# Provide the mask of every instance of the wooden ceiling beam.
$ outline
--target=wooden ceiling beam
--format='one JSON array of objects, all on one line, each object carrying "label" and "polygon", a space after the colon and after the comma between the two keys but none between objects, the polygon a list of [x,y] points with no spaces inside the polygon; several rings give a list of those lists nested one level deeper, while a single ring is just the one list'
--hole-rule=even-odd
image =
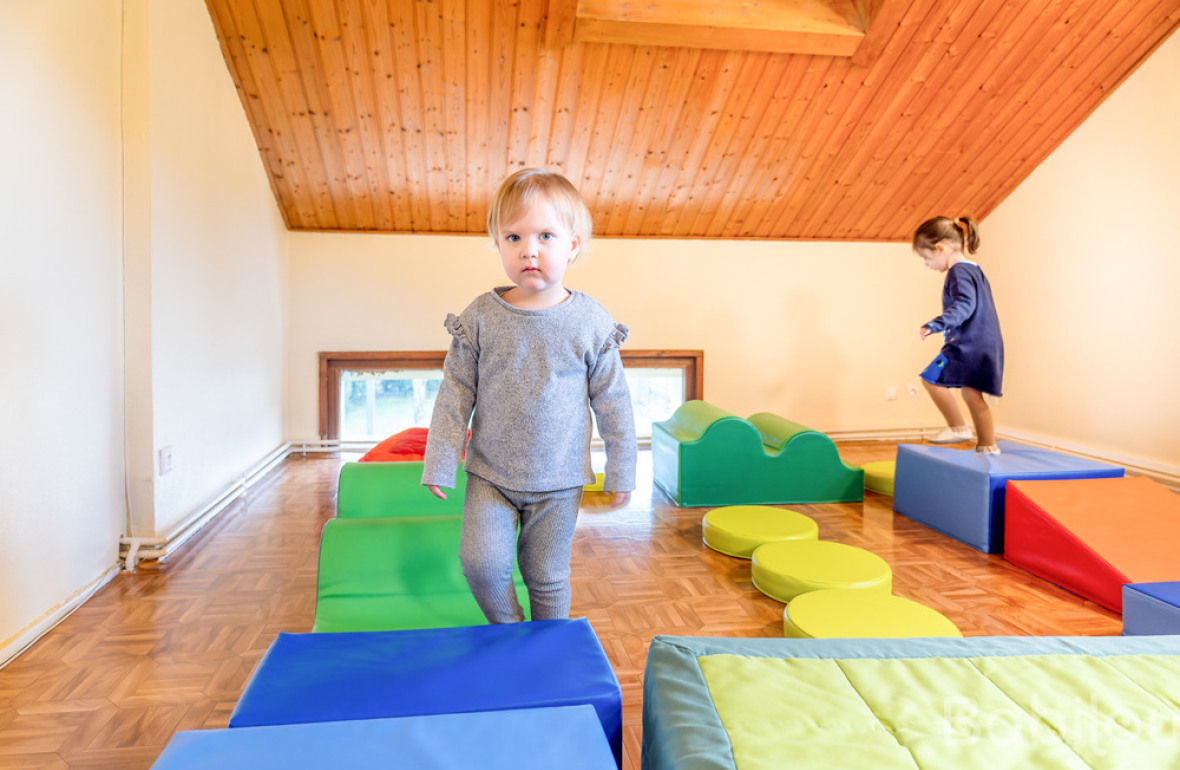
[{"label": "wooden ceiling beam", "polygon": [[641,46],[662,46],[779,53],[852,56],[865,36],[860,14],[870,11],[885,0],[763,0],[759,2],[719,3],[714,0],[661,0],[657,2],[633,2],[629,0],[549,0],[546,35],[546,45],[558,46],[574,43],[610,43]]}]

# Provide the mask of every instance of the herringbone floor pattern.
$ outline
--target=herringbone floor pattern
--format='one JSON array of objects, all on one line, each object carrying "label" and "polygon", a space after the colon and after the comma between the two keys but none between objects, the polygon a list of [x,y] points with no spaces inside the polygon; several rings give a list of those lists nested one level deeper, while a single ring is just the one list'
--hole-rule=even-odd
[{"label": "herringbone floor pattern", "polygon": [[[177,730],[223,727],[253,667],[279,631],[308,632],[313,620],[318,539],[323,522],[333,515],[337,472],[345,457],[291,457],[164,564],[142,564],[137,573],[120,575],[75,613],[0,672],[0,768],[148,768]],[[609,512],[601,495],[587,495],[573,553],[573,614],[589,618],[613,663],[624,691],[624,768],[639,770],[642,674],[648,642],[656,634],[708,636],[781,636],[782,605],[760,594],[750,583],[749,563],[712,552],[701,545],[700,520],[706,509],[679,509],[651,487],[650,454],[641,451],[639,491],[625,510]],[[1103,635],[1120,633],[1119,617],[1015,568],[999,556],[980,554],[890,511],[891,498],[870,494],[864,503],[790,506],[817,519],[821,538],[859,545],[884,557],[894,568],[894,592],[942,610],[967,635]],[[852,464],[893,458],[893,443],[842,443],[841,455]]]}]

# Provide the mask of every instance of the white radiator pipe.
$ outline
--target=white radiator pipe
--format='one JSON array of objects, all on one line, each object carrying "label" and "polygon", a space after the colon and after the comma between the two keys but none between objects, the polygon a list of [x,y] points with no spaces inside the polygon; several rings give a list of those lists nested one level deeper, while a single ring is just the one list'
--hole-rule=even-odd
[{"label": "white radiator pipe", "polygon": [[145,559],[161,559],[173,552],[214,518],[226,509],[255,483],[285,459],[292,450],[291,444],[283,444],[254,467],[245,473],[240,480],[232,485],[208,504],[174,526],[163,535],[155,536],[122,536],[119,541],[120,547],[126,547],[126,552],[122,555],[123,569],[133,572],[139,561]]},{"label": "white radiator pipe", "polygon": [[121,537],[119,541],[120,545],[127,546],[123,564],[123,569],[134,572],[139,560],[150,558],[161,558],[168,552],[163,548],[143,548],[144,545],[157,546],[162,546],[166,544],[166,538],[160,537],[145,538],[135,537]]}]

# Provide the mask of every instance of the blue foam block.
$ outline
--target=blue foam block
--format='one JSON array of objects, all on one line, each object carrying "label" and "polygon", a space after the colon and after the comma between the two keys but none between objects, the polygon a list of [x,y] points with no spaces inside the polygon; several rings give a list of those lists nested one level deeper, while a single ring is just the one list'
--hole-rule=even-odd
[{"label": "blue foam block", "polygon": [[897,447],[893,510],[981,551],[998,552],[1003,551],[1005,490],[1008,479],[1067,479],[1121,477],[1126,473],[1122,467],[1002,440],[999,444],[1002,453],[997,455],[933,446],[902,444]]},{"label": "blue foam block", "polygon": [[229,729],[177,732],[154,765],[152,770],[321,770],[325,768],[414,768],[424,770],[553,770],[612,770],[617,767],[592,706],[585,705],[545,708]]},{"label": "blue foam block", "polygon": [[1123,584],[1122,589],[1123,619],[1123,635],[1180,635],[1180,582],[1156,582],[1151,583]]},{"label": "blue foam block", "polygon": [[229,719],[230,728],[585,704],[593,706],[617,761],[621,761],[621,687],[589,622],[585,618],[452,628],[375,632],[279,634],[258,665]]}]

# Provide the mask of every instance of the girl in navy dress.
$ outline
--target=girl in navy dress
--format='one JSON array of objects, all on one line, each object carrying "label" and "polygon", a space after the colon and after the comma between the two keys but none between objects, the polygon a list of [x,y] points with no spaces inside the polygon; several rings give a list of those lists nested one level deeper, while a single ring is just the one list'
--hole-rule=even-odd
[{"label": "girl in navy dress", "polygon": [[943,332],[944,344],[938,356],[920,375],[926,389],[947,423],[947,427],[928,439],[933,443],[956,443],[973,439],[971,429],[966,423],[951,389],[960,389],[974,424],[978,452],[1000,454],[995,442],[993,416],[984,394],[1000,397],[1003,371],[1003,340],[990,286],[980,267],[967,257],[976,253],[980,241],[976,223],[970,218],[936,217],[923,223],[913,235],[913,248],[929,268],[946,274],[942,296],[943,313],[920,328],[922,339],[936,332]]}]

